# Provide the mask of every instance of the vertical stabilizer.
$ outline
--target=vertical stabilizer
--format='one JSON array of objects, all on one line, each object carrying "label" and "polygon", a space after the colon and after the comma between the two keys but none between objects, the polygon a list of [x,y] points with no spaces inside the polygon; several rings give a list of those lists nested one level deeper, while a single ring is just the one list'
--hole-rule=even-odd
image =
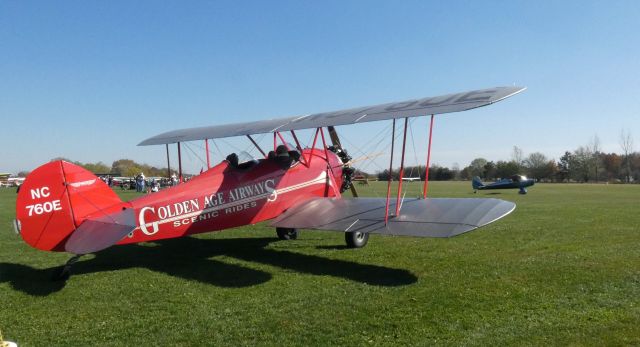
[{"label": "vertical stabilizer", "polygon": [[480,178],[481,177],[475,176],[472,179],[472,185],[473,189],[479,189],[483,187],[484,187],[484,185]]},{"label": "vertical stabilizer", "polygon": [[16,203],[16,215],[19,232],[22,238],[31,246],[42,250],[64,251],[64,243],[80,224],[88,218],[117,209],[126,204],[101,180],[90,172],[83,168],[65,161],[60,160],[50,162],[39,167],[30,173],[20,188]]}]

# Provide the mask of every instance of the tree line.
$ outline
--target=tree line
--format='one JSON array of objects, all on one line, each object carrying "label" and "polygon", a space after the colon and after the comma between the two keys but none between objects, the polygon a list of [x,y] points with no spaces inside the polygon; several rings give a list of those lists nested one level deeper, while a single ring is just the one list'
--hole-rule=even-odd
[{"label": "tree line", "polygon": [[[546,157],[543,153],[534,152],[525,157],[520,147],[514,146],[511,159],[507,160],[490,161],[484,158],[476,158],[467,166],[461,169],[457,167],[449,168],[436,165],[432,165],[429,170],[429,180],[468,180],[475,176],[479,177],[484,180],[494,180],[518,174],[525,175],[538,181],[551,182],[640,182],[640,152],[633,152],[633,141],[630,134],[623,131],[620,136],[621,154],[602,152],[597,135],[592,138],[587,145],[579,147],[572,151],[566,151],[557,161]],[[404,177],[419,177],[424,181],[426,174],[425,166],[414,166],[405,168]],[[399,170],[395,169],[390,172],[386,170],[380,171],[373,175],[361,174],[365,176],[375,176],[380,180],[388,180],[390,175],[395,180],[399,180]]]},{"label": "tree line", "polygon": [[[101,161],[94,163],[84,163],[77,161],[72,161],[68,159],[59,157],[51,160],[51,161],[64,160],[82,167],[95,174],[106,175],[130,177],[134,177],[141,173],[148,177],[166,177],[167,173],[167,168],[159,168],[146,164],[139,163],[129,159],[120,159],[113,162],[111,166],[108,165]],[[172,173],[177,173],[176,171],[172,170]],[[25,172],[26,177],[27,172]]]},{"label": "tree line", "polygon": [[[523,174],[538,181],[551,182],[640,182],[640,152],[633,152],[633,140],[629,132],[621,131],[620,138],[621,154],[602,152],[598,135],[593,136],[587,145],[579,147],[572,151],[566,151],[557,161],[546,157],[543,153],[534,152],[525,157],[520,147],[514,146],[510,160],[490,161],[484,158],[476,158],[467,166],[461,169],[456,165],[450,168],[435,164],[430,166],[429,173],[429,180],[443,181],[450,180],[469,180],[476,175],[485,180],[494,180],[518,174]],[[142,172],[147,176],[166,176],[167,172],[166,168],[159,168],[146,164],[138,163],[130,159],[122,159],[114,161],[111,166],[102,162],[92,163],[84,163],[63,158],[53,158],[52,160],[66,160],[97,174],[108,174],[116,176],[134,177]],[[375,177],[379,180],[388,180],[390,175],[394,180],[399,180],[399,169],[390,170],[386,169],[373,174],[357,170],[355,176],[371,178]],[[419,177],[424,181],[426,177],[426,166],[405,166],[404,177]],[[20,172],[18,176],[25,177],[29,172]],[[172,169],[172,174],[177,173]]]}]

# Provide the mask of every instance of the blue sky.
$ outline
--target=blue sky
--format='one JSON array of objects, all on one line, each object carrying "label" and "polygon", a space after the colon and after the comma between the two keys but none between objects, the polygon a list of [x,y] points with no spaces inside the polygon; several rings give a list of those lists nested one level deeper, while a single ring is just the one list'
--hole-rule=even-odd
[{"label": "blue sky", "polygon": [[[475,157],[493,160],[508,159],[515,144],[527,154],[537,150],[556,160],[566,149],[573,150],[597,134],[605,151],[620,151],[618,140],[621,129],[629,130],[640,148],[640,1],[563,1],[461,1],[441,2],[413,1],[263,1],[159,2],[131,1],[88,2],[0,1],[0,117],[2,121],[0,172],[31,170],[52,158],[62,156],[85,162],[106,162],[126,157],[161,167],[165,162],[164,147],[136,147],[143,139],[171,129],[305,114],[489,87],[515,84],[529,87],[524,93],[490,107],[436,117],[432,161],[442,165],[467,165]],[[379,123],[338,128],[343,136],[366,149],[374,134],[390,125]],[[413,122],[414,144],[409,147],[408,164],[424,161],[427,119],[423,118]],[[203,165],[193,154],[184,156],[187,169],[195,172]],[[227,153],[246,144],[232,140],[217,143]]]}]

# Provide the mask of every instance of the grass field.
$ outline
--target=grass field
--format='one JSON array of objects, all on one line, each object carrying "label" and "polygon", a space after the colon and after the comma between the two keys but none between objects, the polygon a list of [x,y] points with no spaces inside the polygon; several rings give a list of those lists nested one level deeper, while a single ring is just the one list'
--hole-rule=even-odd
[{"label": "grass field", "polygon": [[[0,328],[6,339],[18,342],[20,346],[91,345],[147,346],[152,345],[277,345],[341,345],[346,346],[413,345],[640,345],[640,185],[588,185],[540,184],[531,188],[528,195],[520,196],[515,190],[473,194],[469,182],[431,182],[431,197],[493,197],[517,202],[517,211],[490,226],[450,239],[430,239],[372,236],[364,249],[345,249],[342,233],[304,231],[296,241],[277,241],[274,229],[262,225],[149,244],[115,247],[82,259],[75,267],[73,276],[65,283],[48,281],[52,269],[68,260],[66,254],[41,252],[29,247],[11,230],[15,211],[15,189],[0,189]],[[382,196],[385,188],[380,182],[363,189],[367,195]],[[407,197],[418,194],[420,183],[412,182]],[[122,196],[130,200],[136,193],[127,193]]]}]

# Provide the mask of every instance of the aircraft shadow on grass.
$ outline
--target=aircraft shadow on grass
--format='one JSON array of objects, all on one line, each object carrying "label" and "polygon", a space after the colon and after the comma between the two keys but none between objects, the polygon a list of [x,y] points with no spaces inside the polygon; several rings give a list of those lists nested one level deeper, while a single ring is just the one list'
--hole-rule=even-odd
[{"label": "aircraft shadow on grass", "polygon": [[[218,256],[227,256],[246,261],[265,264],[308,274],[334,276],[372,285],[385,286],[401,286],[417,282],[417,277],[407,270],[390,268],[376,265],[361,264],[353,262],[266,248],[271,243],[279,240],[271,238],[201,239],[186,237],[139,245],[135,244],[109,248],[96,254],[95,259],[81,260],[73,266],[71,278],[78,275],[134,268],[144,268],[177,277],[223,287],[237,288],[251,286],[267,282],[273,277],[270,273],[220,261],[210,258]],[[14,289],[36,296],[45,296],[60,290],[66,285],[64,281],[51,281],[51,275],[55,268],[37,269],[26,265],[10,263],[0,263],[0,283],[9,282]]]}]

